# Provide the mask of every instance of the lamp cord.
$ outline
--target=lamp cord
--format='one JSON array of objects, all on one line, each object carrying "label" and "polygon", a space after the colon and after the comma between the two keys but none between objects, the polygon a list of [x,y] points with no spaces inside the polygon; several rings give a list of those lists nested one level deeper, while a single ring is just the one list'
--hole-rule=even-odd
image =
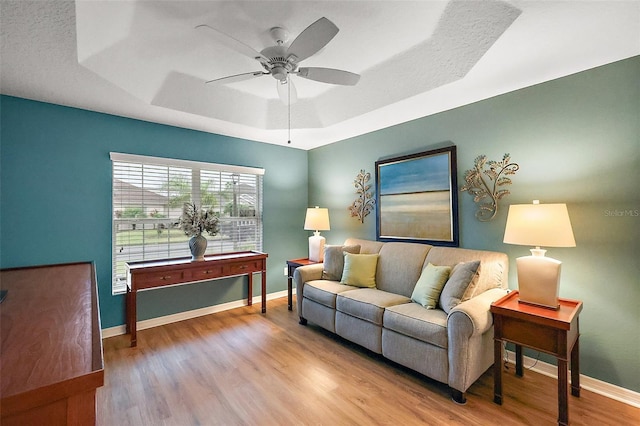
[{"label": "lamp cord", "polygon": [[[507,351],[507,343],[503,341],[503,349],[504,347],[503,354],[503,366],[505,370],[509,369],[508,363],[509,364],[508,356]],[[528,367],[523,364],[523,368],[530,370],[536,366],[539,360],[541,353],[542,352],[536,351],[537,353],[536,359],[534,361],[532,365],[528,366]]]}]

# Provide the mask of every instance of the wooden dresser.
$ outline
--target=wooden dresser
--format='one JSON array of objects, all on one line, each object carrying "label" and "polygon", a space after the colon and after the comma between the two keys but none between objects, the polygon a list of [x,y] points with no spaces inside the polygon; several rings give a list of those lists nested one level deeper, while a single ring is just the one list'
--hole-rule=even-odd
[{"label": "wooden dresser", "polygon": [[0,306],[1,348],[0,359],[0,422],[3,426],[20,425],[93,425],[96,421],[96,389],[104,384],[104,369],[95,269],[92,263],[67,264],[9,269],[0,270],[0,288],[9,291]]}]

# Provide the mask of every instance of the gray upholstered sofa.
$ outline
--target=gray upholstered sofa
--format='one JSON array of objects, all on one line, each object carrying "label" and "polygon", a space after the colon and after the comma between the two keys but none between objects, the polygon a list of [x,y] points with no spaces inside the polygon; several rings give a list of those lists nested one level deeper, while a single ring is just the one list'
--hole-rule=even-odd
[{"label": "gray upholstered sofa", "polygon": [[[459,403],[466,402],[464,392],[493,364],[493,320],[489,309],[491,303],[507,293],[508,256],[504,253],[399,242],[382,242],[348,238],[344,245],[359,247],[359,254],[378,254],[375,275],[375,288],[364,288],[341,284],[337,277],[326,276],[327,262],[298,268],[294,273],[297,295],[297,307],[301,325],[309,321],[341,336],[389,359],[450,386],[453,400]],[[440,300],[435,308],[427,309],[411,300],[413,290],[423,270],[429,264],[454,266],[462,262],[477,263],[481,263],[472,281],[455,305],[448,299],[446,313]],[[447,283],[442,291],[441,298],[447,293]]]}]

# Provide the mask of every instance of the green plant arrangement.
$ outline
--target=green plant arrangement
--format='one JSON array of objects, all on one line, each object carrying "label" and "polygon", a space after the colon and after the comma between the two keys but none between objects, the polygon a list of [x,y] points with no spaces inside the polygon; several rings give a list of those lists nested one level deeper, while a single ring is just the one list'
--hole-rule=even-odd
[{"label": "green plant arrangement", "polygon": [[[474,202],[478,204],[478,210],[475,214],[476,218],[481,221],[490,221],[496,216],[498,209],[498,200],[511,193],[506,189],[500,189],[498,188],[512,183],[511,179],[505,176],[515,174],[519,169],[519,165],[511,162],[510,154],[506,153],[503,157],[502,161],[488,161],[485,155],[478,156],[475,160],[474,168],[466,171],[464,178],[466,183],[460,188],[460,191],[468,191],[474,198]],[[484,169],[486,165],[488,168]]]},{"label": "green plant arrangement", "polygon": [[183,212],[179,220],[180,229],[188,236],[194,237],[200,235],[206,230],[209,235],[213,236],[217,235],[219,231],[219,219],[217,214],[211,208],[207,210],[203,209],[198,209],[194,203],[186,202],[183,206]]},{"label": "green plant arrangement", "polygon": [[354,181],[354,185],[356,189],[357,197],[356,199],[348,208],[352,217],[357,217],[362,224],[366,216],[371,213],[375,206],[375,200],[372,192],[369,192],[371,185],[367,183],[371,177],[369,173],[362,169],[357,175]]}]

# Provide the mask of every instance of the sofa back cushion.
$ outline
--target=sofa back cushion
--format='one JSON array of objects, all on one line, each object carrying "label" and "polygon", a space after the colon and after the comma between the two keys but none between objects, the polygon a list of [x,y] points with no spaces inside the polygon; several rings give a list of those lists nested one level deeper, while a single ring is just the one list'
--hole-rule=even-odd
[{"label": "sofa back cushion", "polygon": [[384,244],[383,242],[367,240],[363,239],[352,238],[348,238],[343,245],[349,246],[360,245],[360,254],[378,254],[381,248]]},{"label": "sofa back cushion", "polygon": [[451,266],[452,267],[461,262],[480,261],[480,274],[473,294],[465,295],[471,297],[478,295],[491,288],[508,288],[508,268],[509,264],[507,255],[503,253],[498,252],[447,247],[433,247],[429,252],[425,260],[425,265],[430,262],[435,265]]},{"label": "sofa back cushion", "polygon": [[376,279],[377,288],[385,291],[402,295],[410,298],[423,269],[427,255],[432,246],[424,244],[397,242],[386,242],[379,251],[379,256],[377,268]]}]

